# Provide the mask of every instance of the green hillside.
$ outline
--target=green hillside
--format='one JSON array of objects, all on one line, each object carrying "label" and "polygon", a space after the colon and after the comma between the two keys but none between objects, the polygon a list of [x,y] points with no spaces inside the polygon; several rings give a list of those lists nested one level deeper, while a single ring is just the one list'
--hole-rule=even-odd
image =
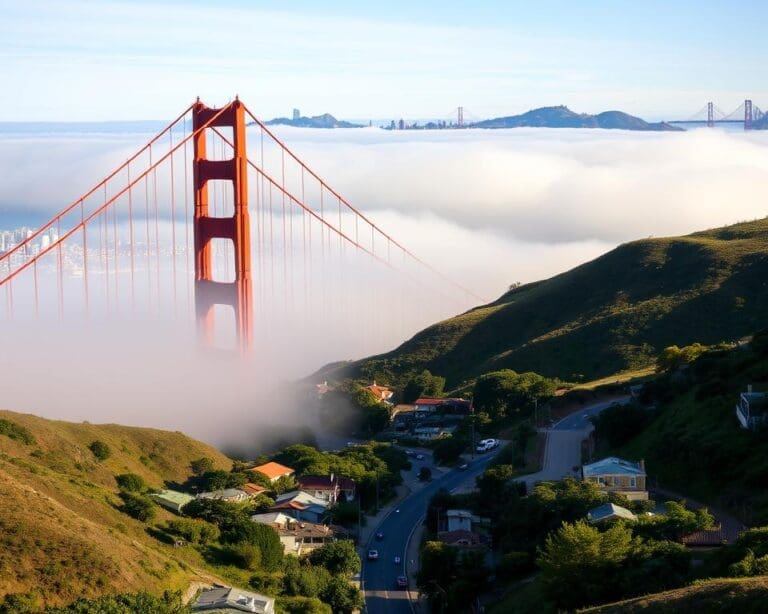
[{"label": "green hillside", "polygon": [[447,388],[455,388],[483,373],[507,367],[519,371],[533,371],[571,381],[588,380],[651,364],[661,349],[672,344],[684,345],[697,341],[708,344],[737,339],[763,327],[768,313],[768,218],[680,237],[645,239],[624,244],[594,260],[555,277],[513,289],[494,302],[429,327],[389,353],[326,370],[323,377],[376,376],[379,380],[397,384],[404,376],[425,369],[447,378]]},{"label": "green hillside", "polygon": [[760,614],[765,612],[768,595],[768,578],[764,577],[708,580],[696,583],[690,586],[616,603],[582,610],[591,614],[628,614],[638,612],[646,614],[671,614],[692,613],[725,614],[733,612],[744,614]]},{"label": "green hillside", "polygon": [[[149,535],[144,524],[119,511],[115,475],[129,472],[140,475],[152,487],[162,487],[166,481],[183,481],[188,477],[190,460],[206,456],[219,468],[230,470],[231,461],[215,449],[179,433],[114,425],[74,424],[0,410],[0,602],[5,594],[31,591],[42,596],[46,606],[66,603],[82,596],[95,596],[107,593],[144,590],[159,593],[168,588],[185,590],[192,579],[210,579],[201,556],[192,548],[176,548],[162,543]],[[89,447],[96,441],[106,444],[110,452],[109,458],[99,461]],[[158,508],[158,522],[172,516]]]}]

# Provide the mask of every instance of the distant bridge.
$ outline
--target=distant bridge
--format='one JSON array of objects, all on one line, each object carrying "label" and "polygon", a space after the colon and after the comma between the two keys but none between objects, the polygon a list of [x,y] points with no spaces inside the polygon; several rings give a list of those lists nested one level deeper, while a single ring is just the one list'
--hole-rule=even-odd
[{"label": "distant bridge", "polygon": [[743,124],[745,130],[751,130],[756,122],[762,119],[765,114],[751,99],[746,99],[742,104],[730,113],[726,113],[710,101],[696,113],[692,116],[684,120],[676,120],[670,121],[670,123],[681,124],[706,123],[708,127],[713,127],[717,124],[724,123],[739,123]]}]

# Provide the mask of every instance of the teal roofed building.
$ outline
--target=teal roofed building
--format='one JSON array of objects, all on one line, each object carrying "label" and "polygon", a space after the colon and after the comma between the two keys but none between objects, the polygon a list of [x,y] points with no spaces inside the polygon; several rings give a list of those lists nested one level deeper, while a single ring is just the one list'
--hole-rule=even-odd
[{"label": "teal roofed building", "polygon": [[621,520],[634,521],[637,519],[636,515],[629,510],[621,506],[612,503],[608,503],[592,509],[587,513],[587,518],[589,522],[593,524],[604,521]]},{"label": "teal roofed building", "polygon": [[155,493],[150,493],[149,496],[159,505],[177,513],[181,513],[181,508],[195,498],[187,493],[166,489]]},{"label": "teal roofed building", "polygon": [[647,476],[645,470],[644,461],[634,462],[615,457],[608,457],[582,467],[582,477],[584,481],[595,483],[602,492],[615,492],[623,495],[632,501],[637,500],[648,500],[648,494],[646,487]]}]

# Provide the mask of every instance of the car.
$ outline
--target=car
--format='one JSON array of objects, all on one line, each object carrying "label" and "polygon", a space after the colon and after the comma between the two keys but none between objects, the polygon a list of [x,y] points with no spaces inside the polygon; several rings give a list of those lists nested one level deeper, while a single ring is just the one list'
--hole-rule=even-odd
[{"label": "car", "polygon": [[371,561],[378,560],[379,556],[379,555],[378,551],[374,549],[370,549],[369,551],[368,549],[367,557],[369,561]]},{"label": "car", "polygon": [[425,456],[422,454],[418,454],[415,459],[421,461],[425,459]]},{"label": "car", "polygon": [[397,577],[396,584],[398,588],[407,588],[408,582],[407,577],[402,575]]},{"label": "car", "polygon": [[458,466],[458,468],[459,470],[464,471],[468,469],[468,463],[464,463]]},{"label": "car", "polygon": [[488,439],[484,439],[479,442],[476,448],[476,451],[482,453],[490,450],[495,448],[499,446],[499,443],[497,439],[490,438]]},{"label": "car", "polygon": [[399,565],[401,562],[401,560],[400,556],[395,556],[394,559],[394,563],[395,565]]},{"label": "car", "polygon": [[380,541],[384,539],[384,533],[381,531],[379,531],[375,533],[375,538]]},{"label": "car", "polygon": [[406,450],[405,452],[407,456],[414,456],[415,454],[416,453],[412,450]]}]

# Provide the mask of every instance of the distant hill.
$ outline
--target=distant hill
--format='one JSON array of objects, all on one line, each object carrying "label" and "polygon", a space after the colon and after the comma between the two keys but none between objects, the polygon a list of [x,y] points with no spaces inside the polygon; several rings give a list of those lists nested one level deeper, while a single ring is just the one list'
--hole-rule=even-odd
[{"label": "distant hill", "polygon": [[[108,593],[146,590],[157,594],[168,588],[185,590],[191,579],[209,580],[201,554],[190,548],[177,548],[162,543],[149,535],[146,526],[119,511],[115,475],[128,472],[139,474],[152,487],[162,487],[166,481],[183,481],[189,476],[191,460],[205,456],[213,460],[217,468],[229,470],[232,462],[212,447],[179,433],[153,429],[56,421],[0,410],[0,418],[26,430],[35,441],[15,440],[0,428],[0,602],[4,594],[31,591],[43,596],[46,606],[66,603],[82,596],[90,597]],[[98,439],[111,448],[111,457],[98,462],[88,446]],[[158,522],[171,517],[170,513],[158,509]]]},{"label": "distant hill", "polygon": [[743,614],[758,614],[765,611],[765,605],[768,598],[768,577],[760,576],[751,578],[735,579],[717,579],[698,582],[690,586],[636,598],[617,603],[581,610],[581,612],[593,614],[629,614],[633,613],[654,614],[676,614],[694,612],[713,614],[729,614],[733,612],[739,612]]},{"label": "distant hill", "polygon": [[364,126],[341,120],[336,119],[333,115],[326,113],[321,115],[310,117],[306,117],[302,116],[297,119],[293,119],[285,117],[275,118],[265,122],[268,125],[286,125],[295,127],[322,128],[328,129],[333,128],[360,128]]},{"label": "distant hill", "polygon": [[426,369],[447,378],[447,389],[455,388],[483,373],[503,368],[525,371],[531,370],[570,381],[588,380],[651,364],[664,347],[695,342],[709,343],[737,339],[765,326],[768,309],[768,218],[680,237],[645,239],[624,244],[597,259],[549,279],[510,290],[494,302],[428,327],[389,353],[327,369],[319,374],[320,380],[363,375],[396,384],[411,373]]},{"label": "distant hill", "polygon": [[534,109],[520,115],[509,116],[486,120],[475,123],[471,127],[492,129],[503,128],[532,127],[565,128],[592,128],[615,129],[642,131],[681,131],[683,129],[664,122],[654,123],[649,123],[639,118],[620,111],[608,111],[595,115],[575,113],[565,106],[553,106]]}]

